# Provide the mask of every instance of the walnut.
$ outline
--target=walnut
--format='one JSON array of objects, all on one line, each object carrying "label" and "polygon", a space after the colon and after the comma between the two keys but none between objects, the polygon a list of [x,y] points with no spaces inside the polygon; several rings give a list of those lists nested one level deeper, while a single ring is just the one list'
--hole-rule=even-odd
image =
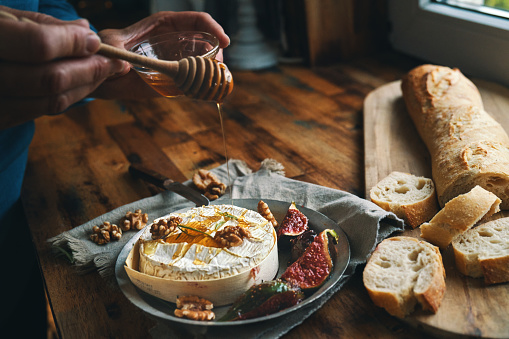
[{"label": "walnut", "polygon": [[262,216],[272,224],[274,228],[278,228],[278,224],[275,218],[269,208],[267,204],[261,200],[260,200],[257,207],[258,213]]},{"label": "walnut", "polygon": [[122,234],[122,230],[116,225],[106,221],[102,225],[98,226],[94,226],[92,229],[92,233],[90,237],[92,241],[99,245],[108,243],[112,240],[117,240],[117,241],[121,238]]},{"label": "walnut", "polygon": [[156,223],[152,224],[150,231],[152,235],[152,239],[160,239],[165,237],[176,230],[177,226],[183,221],[181,217],[172,216],[168,219],[161,219]]},{"label": "walnut", "polygon": [[232,247],[239,246],[243,243],[243,238],[249,238],[250,234],[248,230],[240,226],[226,226],[226,227],[216,232],[214,236],[214,240],[222,245],[226,247]]},{"label": "walnut", "polygon": [[203,169],[199,169],[197,173],[194,174],[192,179],[197,188],[210,200],[214,200],[218,198],[224,194],[226,190],[226,185],[219,180],[216,175],[209,171]]},{"label": "walnut", "polygon": [[122,220],[121,223],[121,227],[123,231],[127,231],[131,229],[135,229],[140,230],[147,224],[148,220],[148,214],[146,213],[142,213],[141,209],[137,209],[134,213],[130,211],[127,212],[125,216]]},{"label": "walnut", "polygon": [[213,320],[215,317],[213,310],[212,312],[213,306],[212,302],[200,297],[196,296],[182,296],[177,298],[176,302],[177,308],[173,313],[178,317],[184,317],[192,320],[207,321]]}]

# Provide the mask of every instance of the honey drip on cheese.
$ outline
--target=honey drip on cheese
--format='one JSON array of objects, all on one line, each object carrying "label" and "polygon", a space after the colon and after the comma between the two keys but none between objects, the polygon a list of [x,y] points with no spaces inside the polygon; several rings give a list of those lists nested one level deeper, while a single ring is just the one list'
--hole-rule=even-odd
[{"label": "honey drip on cheese", "polygon": [[150,255],[154,254],[158,244],[161,243],[158,241],[149,241],[144,243],[144,253],[148,255]]},{"label": "honey drip on cheese", "polygon": [[[198,244],[209,247],[216,247],[221,248],[222,246],[215,241],[212,237],[196,231],[184,227],[181,231],[171,235],[163,240],[167,243],[181,243]],[[222,216],[213,216],[215,217],[210,217],[203,221],[195,221],[185,224],[184,226],[195,229],[197,230],[209,234],[213,231],[209,229],[211,225],[219,220]]]},{"label": "honey drip on cheese", "polygon": [[[153,240],[144,242],[144,253],[147,255],[151,255],[155,253],[158,244],[168,243],[169,244],[179,244],[172,257],[174,260],[185,255],[185,254],[193,244],[200,245],[196,247],[196,254],[200,253],[204,248],[204,247],[213,248],[220,250],[227,247],[214,240],[212,234],[224,224],[219,221],[223,218],[229,220],[229,216],[216,211],[220,215],[209,216],[204,220],[189,222],[182,226],[180,232],[176,232],[163,239]],[[248,211],[244,211],[240,216],[235,217],[238,226],[245,228],[247,228],[251,225],[244,219],[244,214]],[[194,264],[206,264],[200,261]]]}]

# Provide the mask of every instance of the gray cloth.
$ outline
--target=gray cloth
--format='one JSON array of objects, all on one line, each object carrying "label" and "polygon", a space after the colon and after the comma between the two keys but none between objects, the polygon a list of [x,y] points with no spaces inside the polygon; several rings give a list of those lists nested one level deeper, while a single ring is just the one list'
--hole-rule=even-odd
[{"label": "gray cloth", "polygon": [[[274,160],[267,159],[262,162],[260,169],[253,173],[243,161],[233,160],[229,162],[231,186],[232,190],[216,201],[228,204],[230,199],[244,199],[249,198],[291,201],[322,213],[338,223],[347,236],[350,244],[351,260],[341,280],[322,297],[302,308],[287,315],[282,319],[264,321],[263,326],[259,324],[229,327],[182,327],[176,324],[169,327],[161,322],[150,331],[154,338],[167,338],[179,336],[204,336],[208,338],[278,338],[302,322],[325,303],[331,296],[337,292],[354,273],[357,266],[364,263],[377,244],[392,233],[403,230],[404,222],[392,213],[383,210],[371,202],[346,192],[286,178],[283,166]],[[149,214],[149,220],[167,214],[170,206],[172,210],[195,206],[193,204],[172,192],[163,193],[123,206],[49,240],[53,246],[70,249],[76,261],[75,265],[80,271],[85,272],[96,269],[104,276],[112,275],[116,258],[126,242],[136,233],[126,231],[118,243],[111,243],[107,246],[97,246],[88,239],[92,226],[107,221],[119,220],[129,210],[141,209]],[[228,183],[227,168],[226,164],[212,170],[223,182]]]}]

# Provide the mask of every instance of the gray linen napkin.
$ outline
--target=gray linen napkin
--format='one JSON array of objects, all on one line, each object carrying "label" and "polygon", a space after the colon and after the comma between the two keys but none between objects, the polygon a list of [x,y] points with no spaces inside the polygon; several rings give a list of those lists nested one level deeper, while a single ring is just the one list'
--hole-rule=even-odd
[{"label": "gray linen napkin", "polygon": [[[240,327],[203,327],[181,326],[175,323],[170,327],[160,321],[151,331],[153,338],[173,338],[177,336],[195,336],[211,338],[278,338],[302,322],[325,303],[331,296],[337,292],[354,273],[357,266],[364,263],[377,244],[392,233],[404,229],[404,223],[392,213],[383,210],[371,202],[346,192],[286,178],[283,166],[273,159],[267,159],[262,162],[260,169],[253,174],[243,161],[232,160],[228,163],[232,190],[216,201],[228,204],[230,199],[244,199],[249,198],[293,201],[297,204],[320,212],[339,224],[347,236],[350,244],[351,260],[341,280],[321,298],[306,306],[279,319],[265,321],[261,324],[251,324]],[[167,214],[170,206],[173,211],[194,205],[172,192],[164,192],[153,197],[147,198],[121,207],[49,240],[54,247],[67,248],[71,250],[76,261],[75,265],[81,271],[89,271],[95,268],[104,276],[111,276],[117,256],[125,244],[136,232],[125,232],[120,242],[106,246],[95,245],[88,239],[92,226],[107,221],[119,220],[128,211],[140,208],[149,214],[149,220]],[[228,183],[227,166],[224,164],[212,170],[223,182]]]}]

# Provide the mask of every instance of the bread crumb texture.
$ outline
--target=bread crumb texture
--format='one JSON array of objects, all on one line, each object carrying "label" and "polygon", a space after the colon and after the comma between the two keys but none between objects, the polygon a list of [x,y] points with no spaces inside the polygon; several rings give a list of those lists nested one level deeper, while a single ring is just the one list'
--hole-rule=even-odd
[{"label": "bread crumb texture", "polygon": [[456,266],[462,274],[475,278],[479,278],[484,277],[486,284],[492,284],[509,282],[509,218],[503,218],[488,222],[471,229],[454,239],[452,243],[454,251]]},{"label": "bread crumb texture", "polygon": [[430,220],[438,211],[438,203],[436,197],[434,184],[431,179],[402,172],[395,171],[391,173],[370,190],[370,199],[376,204],[383,209],[394,213],[409,225],[414,228],[425,222]]},{"label": "bread crumb texture", "polygon": [[438,309],[445,292],[445,273],[440,252],[437,247],[424,241],[420,241],[414,238],[402,236],[398,236],[386,239],[379,244],[368,261],[363,273],[363,282],[371,298],[376,305],[385,309],[392,315],[402,318],[411,313],[418,303],[422,308],[435,313]]},{"label": "bread crumb texture", "polygon": [[488,218],[499,211],[501,200],[494,194],[486,190],[479,186],[475,186],[470,192],[460,195],[446,203],[443,209],[438,212],[428,223],[425,223],[420,226],[421,233],[421,237],[435,245],[441,248],[445,248],[452,242],[454,238],[471,228],[477,223]]}]

